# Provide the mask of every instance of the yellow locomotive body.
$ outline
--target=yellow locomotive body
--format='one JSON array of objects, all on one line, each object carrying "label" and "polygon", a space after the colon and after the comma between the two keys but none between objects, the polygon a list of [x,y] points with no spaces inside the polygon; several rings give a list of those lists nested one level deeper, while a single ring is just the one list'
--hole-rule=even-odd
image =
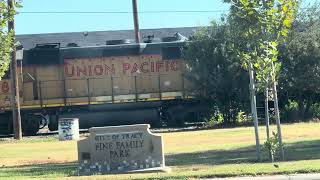
[{"label": "yellow locomotive body", "polygon": [[[35,134],[39,130],[33,125],[36,120],[40,125],[46,116],[50,124],[49,128],[54,131],[57,127],[57,120],[61,117],[80,117],[80,127],[85,128],[103,125],[131,124],[144,122],[149,123],[157,121],[164,117],[163,109],[172,111],[170,116],[174,116],[173,111],[182,112],[181,105],[173,100],[187,100],[191,96],[193,89],[190,82],[184,76],[185,64],[181,57],[180,50],[184,42],[168,42],[166,43],[152,43],[142,46],[138,44],[132,44],[90,47],[71,47],[61,48],[55,45],[47,45],[36,47],[24,53],[23,66],[20,76],[21,102],[23,125],[29,129],[28,134]],[[10,82],[8,79],[0,82],[0,106],[5,112],[1,116],[10,120]],[[117,106],[102,106],[108,104],[121,104]],[[93,118],[98,121],[87,123]],[[187,103],[189,108],[186,112],[190,111],[191,104]],[[85,117],[92,112],[92,116]],[[136,119],[132,121],[125,119]]]}]

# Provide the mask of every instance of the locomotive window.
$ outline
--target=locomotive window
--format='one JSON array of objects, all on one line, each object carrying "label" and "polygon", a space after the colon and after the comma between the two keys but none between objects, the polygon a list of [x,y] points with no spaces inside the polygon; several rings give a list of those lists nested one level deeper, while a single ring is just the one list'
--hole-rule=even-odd
[{"label": "locomotive window", "polygon": [[181,58],[181,49],[178,47],[165,47],[167,48],[162,48],[162,58],[165,59],[177,59]]}]

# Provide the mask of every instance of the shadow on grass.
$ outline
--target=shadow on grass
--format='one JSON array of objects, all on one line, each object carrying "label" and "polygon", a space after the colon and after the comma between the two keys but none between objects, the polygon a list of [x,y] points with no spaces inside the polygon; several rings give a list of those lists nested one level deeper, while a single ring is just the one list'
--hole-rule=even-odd
[{"label": "shadow on grass", "polygon": [[[243,148],[228,150],[217,150],[198,152],[190,153],[172,154],[166,156],[166,164],[170,166],[189,165],[216,165],[223,164],[246,163],[250,163],[256,162],[256,155],[255,146],[249,146]],[[320,159],[320,140],[313,140],[311,141],[301,141],[293,143],[286,144],[284,145],[285,151],[285,160],[288,161],[301,160]],[[263,162],[269,162],[267,158],[268,158],[267,153],[262,149]]]},{"label": "shadow on grass", "polygon": [[[166,164],[169,166],[177,166],[200,165],[213,165],[226,164],[247,163],[251,163],[256,162],[255,146],[250,146],[242,148],[229,150],[216,150],[199,152],[191,153],[182,153],[178,154],[166,155]],[[24,177],[47,178],[73,176],[77,170],[77,162],[71,162],[67,163],[60,163],[42,164],[26,165],[6,167],[0,167],[0,179],[9,179],[12,177]],[[300,141],[295,143],[285,144],[285,148],[286,158],[287,161],[299,160],[320,159],[320,140],[315,140],[311,141]],[[264,161],[267,162],[267,155],[268,154],[264,153]]]},{"label": "shadow on grass", "polygon": [[70,176],[74,174],[77,169],[77,162],[71,162],[67,163],[53,163],[43,164],[23,165],[19,166],[1,167],[0,170],[0,179],[5,178],[15,177],[19,176],[24,177],[53,177],[66,176]]}]

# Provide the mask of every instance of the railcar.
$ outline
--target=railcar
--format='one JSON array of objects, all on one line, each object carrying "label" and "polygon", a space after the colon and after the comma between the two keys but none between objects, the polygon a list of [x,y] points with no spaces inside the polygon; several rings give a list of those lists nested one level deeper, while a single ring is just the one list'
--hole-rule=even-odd
[{"label": "railcar", "polygon": [[[79,47],[74,43],[69,44],[68,47],[60,47],[60,43],[38,44],[33,48],[24,51],[22,63],[18,68],[19,72],[21,112],[23,133],[27,135],[35,134],[43,127],[47,125],[51,131],[58,130],[58,118],[69,117],[78,117],[80,128],[87,128],[98,126],[119,125],[141,123],[148,123],[154,126],[181,124],[187,116],[197,114],[201,108],[198,101],[193,97],[198,91],[185,76],[185,63],[181,56],[181,49],[186,42],[178,38],[170,37],[158,42],[149,41],[141,44],[132,43],[128,40],[109,41],[103,46],[95,46]],[[12,132],[12,114],[10,108],[11,95],[10,79],[3,79],[0,83],[0,106],[1,110],[0,117],[0,134],[7,134]]]}]

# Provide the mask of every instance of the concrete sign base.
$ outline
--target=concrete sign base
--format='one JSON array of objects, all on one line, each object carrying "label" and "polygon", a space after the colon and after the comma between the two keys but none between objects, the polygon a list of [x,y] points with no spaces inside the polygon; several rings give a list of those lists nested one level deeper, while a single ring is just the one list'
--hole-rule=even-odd
[{"label": "concrete sign base", "polygon": [[145,124],[138,125],[115,126],[107,127],[89,128],[90,135],[88,138],[78,141],[79,175],[102,174],[106,174],[148,171],[169,171],[169,169],[165,167],[164,153],[163,149],[162,136],[152,134],[149,129],[151,125]]}]

